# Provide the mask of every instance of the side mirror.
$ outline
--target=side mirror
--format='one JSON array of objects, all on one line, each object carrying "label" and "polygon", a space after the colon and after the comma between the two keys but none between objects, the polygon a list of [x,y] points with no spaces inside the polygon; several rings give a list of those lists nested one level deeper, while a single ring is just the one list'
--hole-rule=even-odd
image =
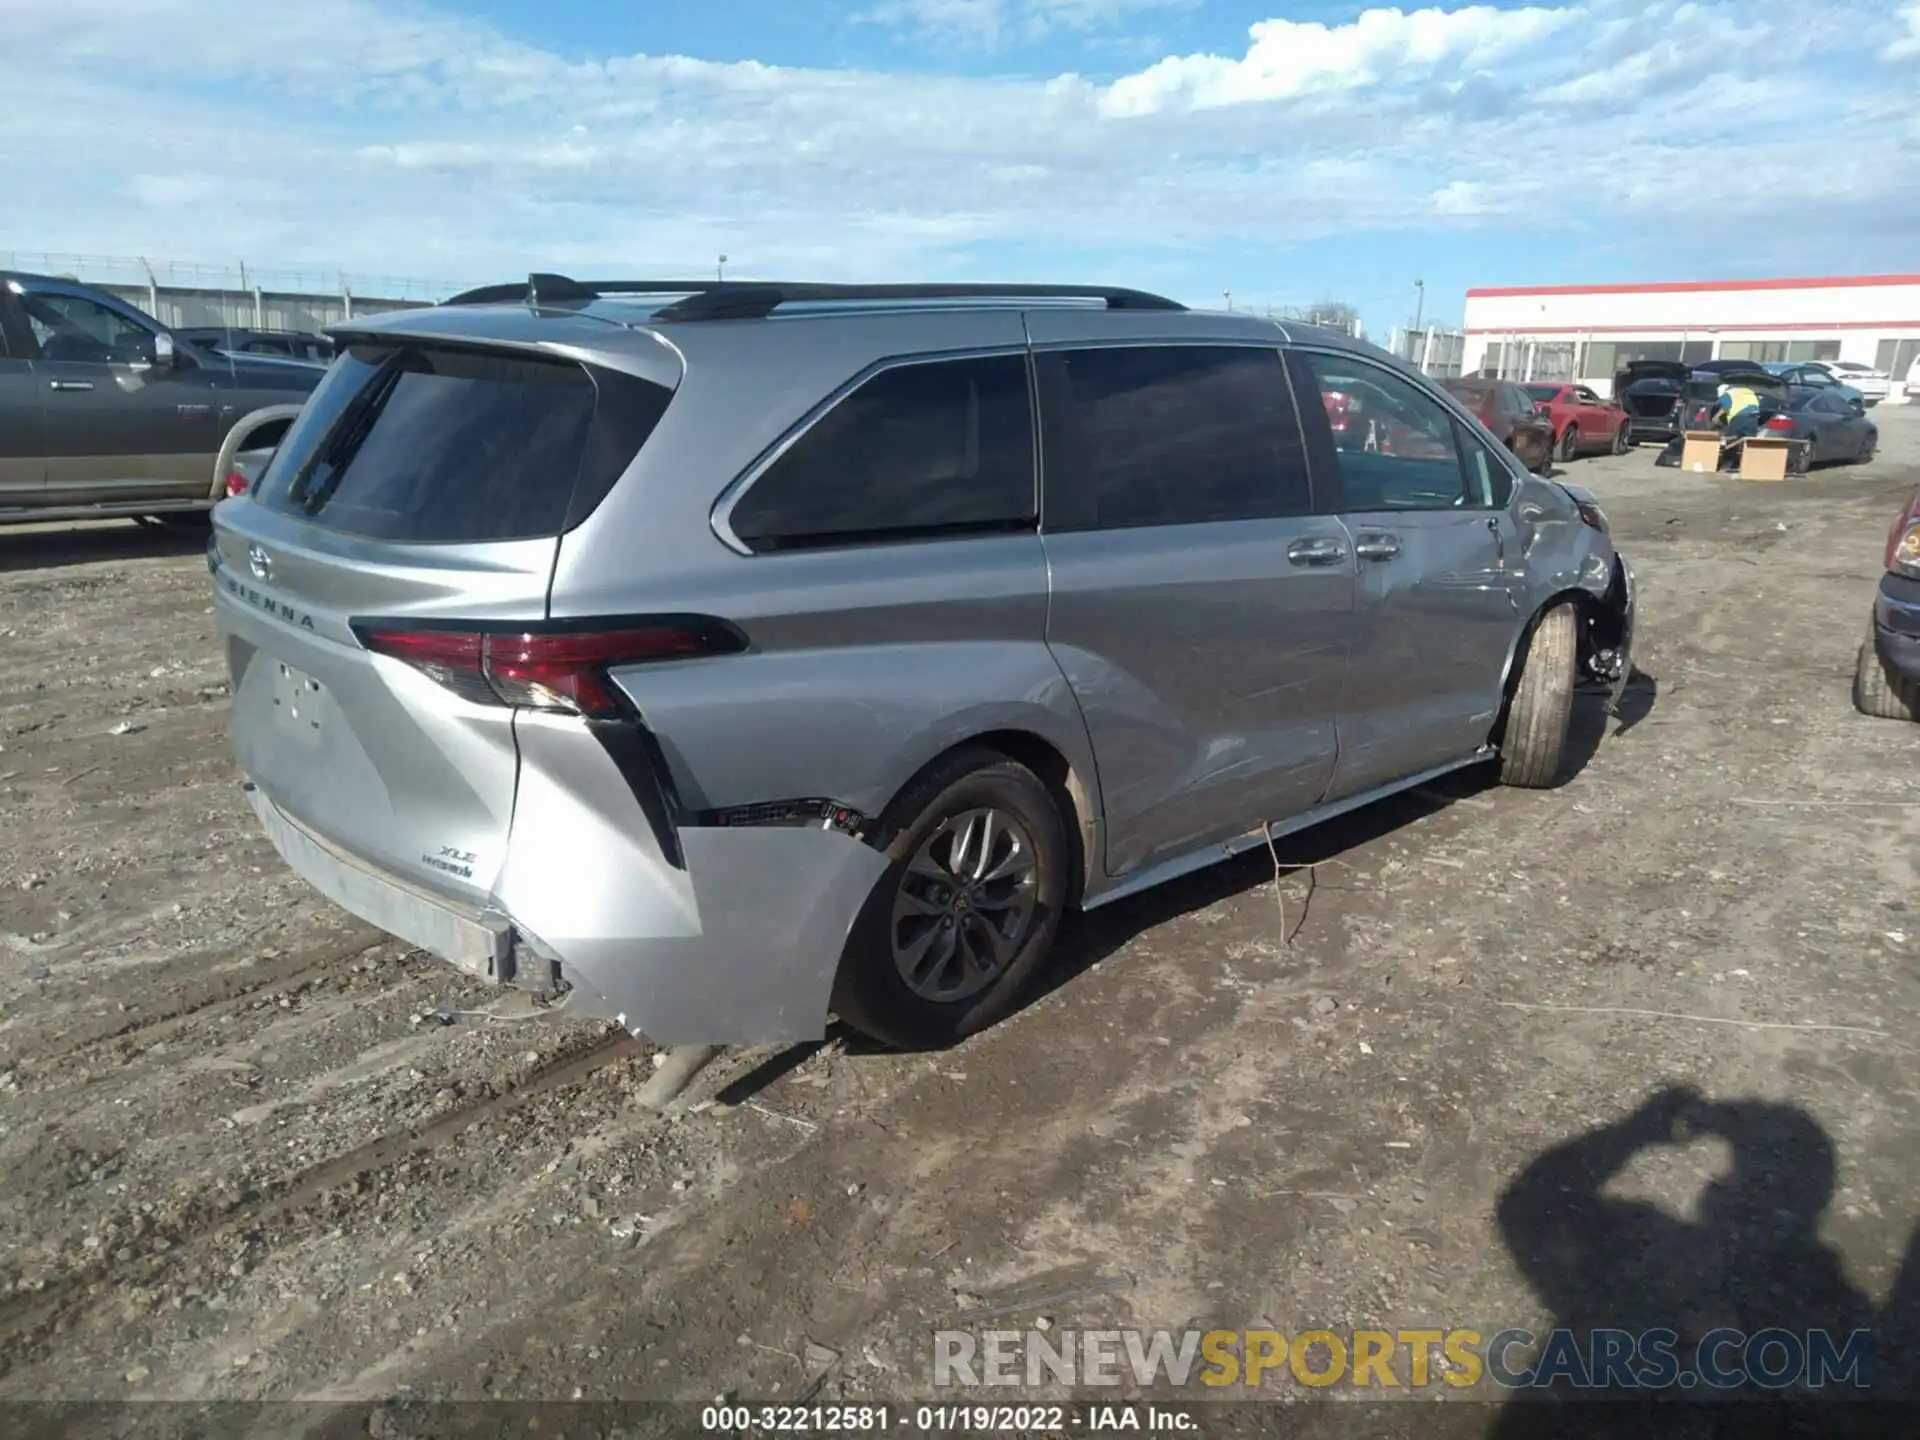
[{"label": "side mirror", "polygon": [[154,335],[154,355],[153,364],[155,369],[170,369],[176,364],[175,342],[170,335],[163,332]]}]

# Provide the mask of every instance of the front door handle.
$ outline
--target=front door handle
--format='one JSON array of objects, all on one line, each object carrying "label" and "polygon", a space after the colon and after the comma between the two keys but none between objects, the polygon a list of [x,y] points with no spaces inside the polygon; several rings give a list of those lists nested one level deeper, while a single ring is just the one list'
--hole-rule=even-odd
[{"label": "front door handle", "polygon": [[1504,570],[1505,555],[1504,536],[1499,517],[1491,516],[1486,519],[1486,524],[1496,542],[1496,549],[1497,567]]},{"label": "front door handle", "polygon": [[1325,567],[1341,563],[1346,558],[1346,548],[1340,541],[1326,538],[1299,539],[1288,546],[1287,556],[1290,562],[1297,566]]},{"label": "front door handle", "polygon": [[50,383],[50,390],[59,391],[90,392],[94,389],[94,385],[90,382],[53,379]]},{"label": "front door handle", "polygon": [[1399,554],[1401,546],[1396,535],[1382,533],[1365,533],[1356,538],[1354,549],[1355,556],[1361,559],[1382,561],[1391,559]]}]

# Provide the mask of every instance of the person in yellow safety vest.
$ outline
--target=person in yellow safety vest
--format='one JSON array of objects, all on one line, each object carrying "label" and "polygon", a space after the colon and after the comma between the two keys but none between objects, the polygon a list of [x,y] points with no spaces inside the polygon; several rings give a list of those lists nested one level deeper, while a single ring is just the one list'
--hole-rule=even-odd
[{"label": "person in yellow safety vest", "polygon": [[[1757,393],[1747,386],[1736,383],[1725,383],[1718,388],[1718,407],[1729,432],[1745,417],[1757,421],[1757,412],[1761,403]],[[1739,429],[1744,430],[1752,428],[1751,424],[1740,424]]]}]

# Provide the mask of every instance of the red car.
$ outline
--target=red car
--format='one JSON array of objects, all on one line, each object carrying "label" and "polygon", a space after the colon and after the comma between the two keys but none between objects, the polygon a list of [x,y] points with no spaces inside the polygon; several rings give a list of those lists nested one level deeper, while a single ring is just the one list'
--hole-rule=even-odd
[{"label": "red car", "polygon": [[1556,438],[1556,455],[1565,462],[1583,453],[1625,454],[1631,443],[1627,413],[1620,405],[1604,400],[1586,386],[1574,384],[1532,383],[1522,386],[1539,410],[1551,420]]}]

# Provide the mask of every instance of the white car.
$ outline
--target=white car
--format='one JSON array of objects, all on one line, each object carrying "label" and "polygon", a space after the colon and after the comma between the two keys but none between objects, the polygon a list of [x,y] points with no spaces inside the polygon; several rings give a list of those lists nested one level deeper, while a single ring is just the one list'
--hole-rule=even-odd
[{"label": "white car", "polygon": [[1920,401],[1920,355],[1916,355],[1907,373],[1904,385],[1905,393],[1910,401]]},{"label": "white car", "polygon": [[1861,392],[1866,406],[1871,407],[1886,399],[1891,392],[1891,379],[1887,373],[1860,362],[1830,360],[1817,362],[1839,382]]}]

